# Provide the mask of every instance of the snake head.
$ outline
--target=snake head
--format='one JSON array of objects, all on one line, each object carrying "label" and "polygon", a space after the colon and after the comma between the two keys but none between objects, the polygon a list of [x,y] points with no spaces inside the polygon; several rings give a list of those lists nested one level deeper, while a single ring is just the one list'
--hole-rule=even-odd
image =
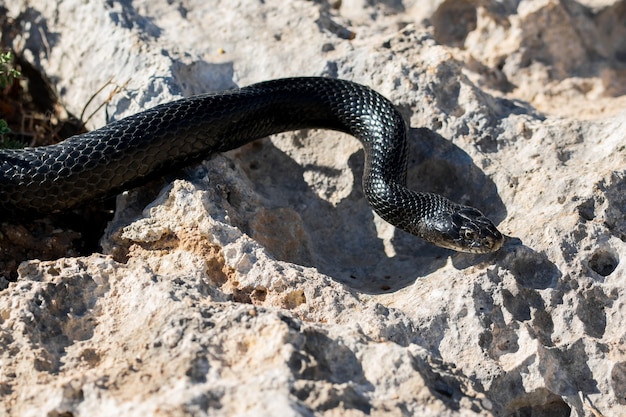
[{"label": "snake head", "polygon": [[429,233],[425,239],[438,246],[462,252],[473,253],[484,253],[495,252],[502,246],[504,239],[503,235],[499,232],[493,223],[478,210],[474,208],[466,206],[457,206],[456,208],[432,223],[430,227],[437,230],[437,234]]}]

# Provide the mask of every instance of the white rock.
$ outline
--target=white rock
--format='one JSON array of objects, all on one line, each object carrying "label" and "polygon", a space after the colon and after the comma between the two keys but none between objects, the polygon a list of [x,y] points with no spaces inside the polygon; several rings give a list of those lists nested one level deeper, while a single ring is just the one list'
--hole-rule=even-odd
[{"label": "white rock", "polygon": [[66,0],[53,3],[33,0],[7,3],[8,15],[22,25],[14,45],[50,76],[74,114],[104,85],[86,113],[113,96],[91,122],[93,127],[176,97],[234,87],[283,76],[320,75],[350,79],[371,86],[395,102],[412,126],[409,183],[413,188],[438,192],[486,211],[512,239],[495,255],[471,256],[434,248],[389,226],[371,213],[360,188],[363,156],[356,139],[328,131],[287,133],[207,160],[169,184],[144,211],[133,209],[137,190],[119,198],[116,216],[102,242],[104,255],[21,264],[19,280],[0,293],[0,393],[7,415],[112,415],[315,416],[487,415],[616,416],[626,414],[625,294],[626,224],[626,118],[624,1],[560,2],[531,0],[516,3],[396,1],[373,2],[247,1],[107,2]]}]

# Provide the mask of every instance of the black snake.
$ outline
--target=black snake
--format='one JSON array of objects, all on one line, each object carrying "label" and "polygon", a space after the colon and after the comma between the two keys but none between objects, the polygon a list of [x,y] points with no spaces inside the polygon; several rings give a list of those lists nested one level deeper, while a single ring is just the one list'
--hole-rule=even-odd
[{"label": "black snake", "polygon": [[465,252],[483,253],[499,250],[504,238],[493,224],[476,209],[454,203],[439,195],[411,191],[405,187],[407,162],[407,127],[402,117],[389,100],[369,88],[349,81],[311,77],[273,80],[230,91],[202,95],[170,102],[114,122],[96,130],[75,136],[55,145],[17,150],[0,150],[0,210],[8,214],[53,212],[69,209],[82,203],[104,197],[138,184],[145,179],[204,158],[213,153],[231,150],[256,139],[280,132],[309,128],[333,129],[351,134],[361,141],[365,152],[363,187],[366,197],[376,213],[393,225],[439,246]]}]

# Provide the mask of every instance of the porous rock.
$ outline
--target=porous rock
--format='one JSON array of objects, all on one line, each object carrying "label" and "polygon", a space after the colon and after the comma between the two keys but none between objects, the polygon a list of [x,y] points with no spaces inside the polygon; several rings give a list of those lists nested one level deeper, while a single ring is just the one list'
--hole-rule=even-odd
[{"label": "porous rock", "polygon": [[7,14],[21,30],[13,45],[53,79],[69,109],[77,113],[102,86],[92,105],[107,103],[91,122],[95,126],[176,97],[234,87],[281,76],[316,75],[346,78],[371,86],[393,100],[410,123],[411,154],[408,175],[411,188],[438,192],[484,210],[510,238],[496,255],[461,255],[432,247],[385,224],[367,206],[360,185],[363,154],[356,139],[326,130],[285,133],[212,158],[171,178],[161,191],[141,187],[119,197],[116,215],[102,240],[102,254],[47,262],[34,260],[21,264],[18,281],[0,292],[0,393],[6,415],[79,415],[348,416],[377,415],[616,416],[626,414],[626,302],[626,170],[626,3],[622,0],[483,2],[433,1],[199,1],[29,1],[5,3]]}]

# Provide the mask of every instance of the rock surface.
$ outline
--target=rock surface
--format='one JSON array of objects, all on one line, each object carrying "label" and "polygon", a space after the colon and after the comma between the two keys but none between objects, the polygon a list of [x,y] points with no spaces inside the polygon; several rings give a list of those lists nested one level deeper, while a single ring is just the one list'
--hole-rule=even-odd
[{"label": "rock surface", "polygon": [[34,260],[21,264],[18,281],[0,291],[0,394],[5,416],[209,415],[214,416],[470,416],[615,416],[626,415],[626,265],[626,188],[626,0],[477,2],[401,0],[286,1],[50,1],[16,0],[3,5],[20,30],[13,45],[52,78],[70,110],[78,114],[88,102],[87,114],[106,102],[91,121],[93,127],[177,97],[224,89],[282,76],[319,75],[350,79],[371,86],[395,102],[411,125],[410,187],[441,193],[484,210],[510,238],[497,254],[480,256],[459,254],[432,247],[389,226],[371,213],[360,188],[363,154],[356,139],[329,131],[285,133],[214,157],[171,178],[161,191],[147,186],[122,195],[102,243],[102,254],[44,262]]}]

